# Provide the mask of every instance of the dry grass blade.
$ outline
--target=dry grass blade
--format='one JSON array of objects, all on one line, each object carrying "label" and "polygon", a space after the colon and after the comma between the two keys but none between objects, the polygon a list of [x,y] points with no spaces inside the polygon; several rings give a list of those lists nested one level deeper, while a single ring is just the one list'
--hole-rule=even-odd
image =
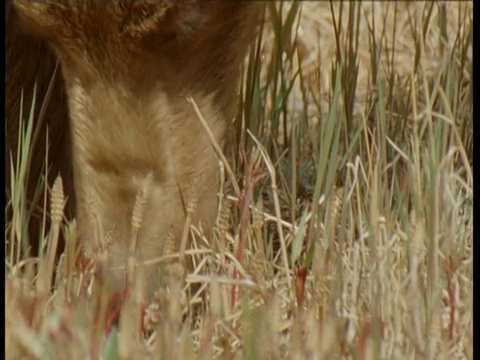
[{"label": "dry grass blade", "polygon": [[[271,181],[272,194],[273,196],[275,213],[277,220],[277,229],[280,240],[284,270],[287,277],[288,284],[290,284],[291,280],[290,275],[290,270],[288,260],[288,256],[286,244],[285,239],[283,232],[281,211],[280,210],[280,205],[278,193],[278,189],[276,177],[276,171],[274,166],[262,145],[253,135],[251,132],[248,132],[251,137],[257,146],[264,161],[267,166]],[[287,285],[290,287],[292,285]]]},{"label": "dry grass blade", "polygon": [[203,117],[194,99],[190,97],[186,99],[192,106],[198,118],[205,130],[217,154],[222,161],[229,175],[236,194],[238,197],[240,194],[240,189],[236,180],[236,177],[233,171],[229,165],[229,163],[224,154],[221,147],[216,140],[207,123]]}]

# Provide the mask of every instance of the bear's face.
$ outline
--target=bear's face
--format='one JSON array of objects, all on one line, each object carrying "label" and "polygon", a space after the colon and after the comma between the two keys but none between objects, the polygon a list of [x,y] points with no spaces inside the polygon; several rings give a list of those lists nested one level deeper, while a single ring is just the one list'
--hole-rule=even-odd
[{"label": "bear's face", "polygon": [[89,256],[102,260],[113,275],[111,283],[117,289],[122,287],[128,253],[134,249],[140,262],[146,261],[149,265],[145,267],[150,284],[155,285],[155,272],[165,253],[178,251],[185,226],[202,222],[207,229],[215,221],[218,185],[218,161],[210,139],[187,97],[194,98],[216,141],[222,146],[225,129],[234,114],[240,65],[253,38],[259,17],[258,4],[253,2],[214,2],[180,1],[150,2],[33,2],[17,1],[14,5],[28,28],[51,45],[59,58],[68,96],[76,209],[80,238]]}]

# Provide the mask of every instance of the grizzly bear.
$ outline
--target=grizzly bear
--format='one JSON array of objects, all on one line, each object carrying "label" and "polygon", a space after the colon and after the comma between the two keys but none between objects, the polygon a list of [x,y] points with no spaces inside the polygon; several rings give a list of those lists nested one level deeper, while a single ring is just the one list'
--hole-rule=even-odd
[{"label": "grizzly bear", "polygon": [[[61,173],[78,225],[78,236],[89,257],[100,257],[108,271],[109,284],[118,289],[123,286],[127,257],[133,247],[141,262],[150,262],[144,266],[150,289],[156,284],[158,265],[153,260],[163,256],[168,241],[174,240],[175,251],[179,249],[186,218],[190,215],[191,223],[207,228],[213,224],[216,215],[219,180],[218,159],[211,140],[188,98],[194,99],[217,143],[223,147],[226,129],[234,118],[237,103],[241,65],[255,36],[257,25],[263,6],[255,1],[158,1],[154,2],[112,1],[101,2],[79,1],[39,1],[7,0],[6,63],[6,133],[6,171],[9,167],[11,153],[16,158],[20,95],[24,91],[23,114],[28,114],[34,83],[39,104],[50,85],[52,91],[42,117],[37,107],[37,125],[40,130],[31,162],[30,179],[35,180],[41,174],[46,144],[46,128],[49,135],[49,174],[53,177]],[[10,180],[7,174],[7,195]]]}]

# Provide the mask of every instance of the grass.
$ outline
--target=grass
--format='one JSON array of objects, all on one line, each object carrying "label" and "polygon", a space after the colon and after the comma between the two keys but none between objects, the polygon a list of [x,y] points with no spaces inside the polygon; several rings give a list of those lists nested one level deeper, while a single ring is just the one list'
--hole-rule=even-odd
[{"label": "grass", "polygon": [[[121,308],[102,285],[102,273],[77,259],[76,223],[61,216],[64,202],[60,179],[52,187],[50,218],[53,224],[41,239],[44,249],[38,258],[24,258],[21,250],[29,215],[22,189],[26,180],[25,158],[12,168],[11,222],[6,226],[6,354],[8,359],[34,358],[51,359],[144,359],[238,359],[473,359],[473,229],[472,2],[333,2],[271,2],[263,31],[245,63],[238,113],[229,135],[232,145],[223,161],[219,212],[215,233],[208,239],[195,226],[190,228],[194,241],[183,253],[194,258],[195,270],[187,275],[180,267],[163,268],[156,297],[145,303],[141,274],[130,271],[131,294]],[[61,231],[66,239],[66,247],[54,273],[53,268],[56,242]],[[23,153],[28,154],[31,127],[27,121],[25,136],[19,140]],[[53,292],[48,288],[53,275]],[[119,323],[112,321],[119,312]]]}]

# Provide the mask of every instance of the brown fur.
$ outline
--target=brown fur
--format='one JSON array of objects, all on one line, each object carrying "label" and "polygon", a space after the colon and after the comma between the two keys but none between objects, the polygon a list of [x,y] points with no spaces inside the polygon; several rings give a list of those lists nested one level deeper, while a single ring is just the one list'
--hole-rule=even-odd
[{"label": "brown fur", "polygon": [[[132,236],[132,214],[137,195],[144,185],[148,174],[153,175],[139,237],[138,250],[143,260],[160,257],[164,252],[167,238],[175,238],[177,251],[186,215],[186,205],[196,204],[193,224],[203,221],[211,225],[216,213],[218,182],[218,161],[207,135],[186,97],[194,98],[218,142],[222,145],[225,130],[234,115],[240,65],[253,38],[261,5],[251,1],[214,2],[178,1],[142,3],[134,2],[33,2],[17,1],[15,7],[28,30],[51,44],[60,61],[68,98],[77,219],[79,224],[80,238],[94,254],[97,250],[99,233],[107,234],[109,240],[107,265],[116,288],[123,284],[125,264]],[[36,75],[47,78],[56,59],[43,44],[33,37],[21,34],[16,28],[13,34],[7,34],[7,118],[9,125],[18,115],[18,86],[30,86]],[[54,97],[48,121],[58,132],[52,135],[57,150],[53,159],[59,170],[69,164],[68,154],[67,123],[62,105],[62,91],[58,80],[58,90]],[[151,288],[155,283],[155,266],[151,266],[146,270]],[[46,56],[46,61],[26,52],[35,46]],[[24,68],[33,64],[44,67],[24,73]],[[33,42],[30,46],[16,43],[20,41]]]}]

